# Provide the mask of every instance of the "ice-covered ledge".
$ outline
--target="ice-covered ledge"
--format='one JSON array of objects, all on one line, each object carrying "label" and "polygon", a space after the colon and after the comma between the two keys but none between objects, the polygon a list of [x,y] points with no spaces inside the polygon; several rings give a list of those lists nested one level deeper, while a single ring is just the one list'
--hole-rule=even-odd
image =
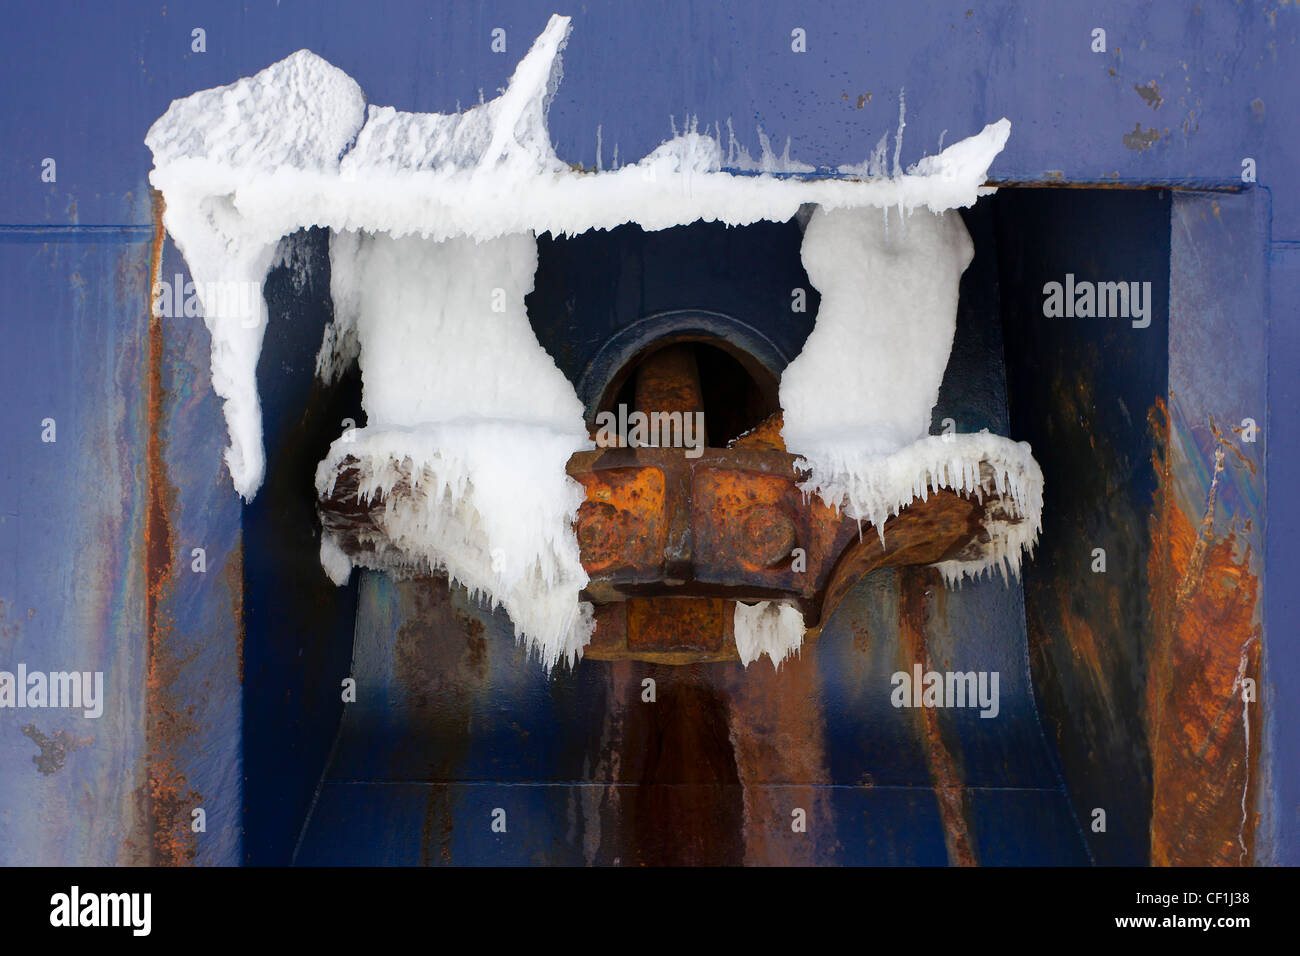
[{"label": "ice-covered ledge", "polygon": [[[309,51],[299,51],[250,78],[174,101],[146,135],[156,163],[149,180],[165,196],[164,224],[185,257],[199,291],[229,283],[262,283],[281,237],[310,226],[441,239],[462,236],[483,240],[524,232],[578,233],[633,222],[652,230],[709,219],[740,226],[762,220],[787,221],[807,202],[832,210],[862,207],[941,210],[971,205],[984,192],[987,169],[1007,140],[1011,124],[1004,119],[893,176],[874,162],[875,178],[809,179],[775,174],[798,165],[766,156],[759,175],[735,175],[725,170],[721,142],[697,131],[676,136],[633,165],[598,173],[577,172],[555,155],[546,124],[547,107],[561,76],[560,54],[570,30],[569,18],[555,15],[518,66],[502,96],[458,114],[419,114],[366,105],[362,90],[349,76]],[[231,442],[227,457],[236,490],[250,499],[262,483],[264,464],[255,368],[267,317],[264,302],[257,296],[251,313],[203,300],[205,319],[213,335],[213,385],[224,401]]]}]

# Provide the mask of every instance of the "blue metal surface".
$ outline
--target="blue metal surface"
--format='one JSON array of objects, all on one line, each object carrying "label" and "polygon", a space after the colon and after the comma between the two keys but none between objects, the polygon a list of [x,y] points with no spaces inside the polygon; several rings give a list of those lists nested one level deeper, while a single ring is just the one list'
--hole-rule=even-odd
[{"label": "blue metal surface", "polygon": [[[889,675],[903,664],[897,637],[898,581],[883,572],[845,604],[818,643],[782,672],[785,682],[814,687],[816,698],[798,708],[813,712],[824,750],[812,752],[821,765],[811,781],[797,762],[757,782],[700,775],[646,780],[645,758],[631,759],[620,740],[639,726],[631,708],[670,707],[675,686],[705,683],[727,701],[718,733],[735,736],[752,729],[745,719],[748,707],[777,718],[780,679],[732,664],[683,669],[582,661],[574,672],[549,677],[526,665],[505,617],[484,614],[462,595],[425,582],[400,583],[368,573],[364,576],[355,655],[359,702],[347,709],[336,751],[295,861],[302,864],[638,863],[671,860],[675,828],[656,815],[661,831],[648,840],[637,828],[637,801],[653,800],[656,789],[674,789],[683,806],[715,811],[708,823],[721,845],[703,859],[712,863],[835,862],[863,864],[947,864],[943,825],[912,713],[888,706]],[[1064,791],[1051,765],[1031,699],[1018,591],[988,582],[945,596],[934,647],[953,667],[1001,669],[1004,711],[997,721],[962,714],[952,719],[972,803],[972,839],[983,864],[1087,862],[1087,856]],[[792,849],[782,844],[794,806],[808,811],[808,845]],[[641,680],[656,679],[658,703],[640,702]],[[492,811],[506,811],[507,834],[492,833]],[[762,687],[766,700],[745,702],[746,688]],[[772,811],[764,815],[741,814],[741,803]],[[1020,826],[1032,806],[1033,827]],[[733,757],[745,769],[743,747]]]},{"label": "blue metal surface", "polygon": [[[143,763],[144,603],[140,575],[145,487],[137,455],[148,429],[143,392],[147,302],[141,255],[147,263],[148,238],[128,233],[96,235],[94,242],[43,241],[31,235],[0,235],[0,280],[5,290],[5,344],[0,350],[0,427],[6,435],[0,488],[0,669],[103,671],[105,697],[103,715],[91,720],[72,710],[3,710],[0,720],[0,862],[30,865],[125,861],[136,855],[127,842],[137,833]],[[54,443],[42,442],[43,420],[55,419]]]},{"label": "blue metal surface", "polygon": [[[1171,226],[1171,287],[1169,345],[1169,457],[1176,480],[1170,491],[1175,501],[1203,522],[1202,539],[1230,543],[1231,557],[1226,567],[1242,588],[1258,587],[1261,599],[1278,567],[1269,567],[1265,536],[1269,502],[1287,497],[1289,482],[1281,479],[1266,496],[1272,426],[1287,418],[1268,411],[1269,368],[1289,374],[1270,354],[1268,325],[1248,318],[1268,314],[1268,250],[1269,194],[1261,189],[1230,196],[1179,195],[1174,198]],[[1184,757],[1188,762],[1203,763],[1202,752],[1227,744],[1240,750],[1240,761],[1259,760],[1260,772],[1246,777],[1216,769],[1215,776],[1232,780],[1221,800],[1243,808],[1238,824],[1238,842],[1248,844],[1255,812],[1261,821],[1252,843],[1258,860],[1267,864],[1294,862],[1294,848],[1278,837],[1286,832],[1296,811],[1287,782],[1296,746],[1285,699],[1291,696],[1277,678],[1285,672],[1286,632],[1265,631],[1266,601],[1255,600],[1240,628],[1229,617],[1211,622],[1214,646],[1194,648],[1190,655],[1213,659],[1260,684],[1259,705],[1227,705],[1224,730],[1197,742],[1197,753]],[[1223,468],[1216,472],[1215,449],[1225,450]],[[1254,435],[1247,431],[1248,422],[1269,422]]]},{"label": "blue metal surface", "polygon": [[[116,862],[151,858],[157,824],[142,807],[148,753],[145,679],[156,652],[145,623],[146,540],[148,479],[148,296],[152,225],[143,134],[173,98],[249,75],[303,46],[355,76],[372,103],[413,110],[448,110],[493,95],[554,8],[547,3],[223,4],[209,1],[119,10],[62,1],[8,10],[0,80],[10,146],[0,158],[0,271],[6,292],[0,371],[0,422],[6,439],[0,519],[0,665],[104,669],[110,696],[104,718],[92,723],[60,712],[0,714],[0,862]],[[755,154],[760,125],[780,150],[789,136],[794,157],[826,167],[862,160],[883,133],[895,130],[905,89],[904,165],[1006,114],[1013,136],[990,173],[998,182],[1238,185],[1243,158],[1253,157],[1272,203],[1195,234],[1196,249],[1252,236],[1271,245],[1267,266],[1251,258],[1242,291],[1269,290],[1240,314],[1257,333],[1269,315],[1268,339],[1242,344],[1232,372],[1244,382],[1260,371],[1251,349],[1269,350],[1268,473],[1280,488],[1300,464],[1291,380],[1300,294],[1300,192],[1288,176],[1299,160],[1295,5],[1267,3],[987,5],[959,3],[700,4],[672,1],[650,5],[587,3],[576,18],[550,123],[559,156],[588,167],[613,161],[639,158],[692,116],[734,133]],[[167,689],[194,724],[175,735],[171,776],[208,811],[207,834],[167,833],[195,862],[282,861],[290,854],[335,733],[349,597],[330,596],[310,572],[314,554],[278,537],[272,500],[303,504],[309,488],[268,495],[242,513],[219,459],[223,428],[206,372],[206,333],[197,319],[163,325],[161,430],[173,555],[160,612],[172,622],[174,660],[184,662]],[[322,303],[270,334],[261,369],[271,471],[307,459],[349,403],[342,392],[326,421],[300,422],[311,393],[308,364],[326,314]],[[843,860],[945,860],[933,802],[920,790],[828,789]],[[1260,778],[1273,796],[1261,822],[1265,861],[1300,863],[1300,780],[1294,695],[1283,692],[1300,678],[1294,641],[1266,641],[1267,754]],[[1030,742],[1013,796],[972,789],[972,817],[981,857],[1040,860],[1049,835],[1070,831],[1051,778]],[[1275,493],[1268,507],[1266,622],[1272,635],[1293,634],[1300,622],[1284,583],[1296,568],[1294,498]],[[486,737],[517,776],[538,772],[523,750],[550,735],[553,754],[590,744],[541,729],[557,691],[523,668],[513,679],[534,738]],[[518,841],[473,841],[473,828],[455,832],[453,859],[566,859],[578,832],[555,825],[557,836],[517,827]],[[334,781],[323,789],[299,859],[324,859],[330,813],[361,827],[367,815],[331,803]],[[961,427],[998,407],[963,384],[943,405]],[[541,787],[523,818],[557,820],[580,798]],[[972,782],[1000,779],[982,761],[1000,747],[959,733]],[[959,598],[954,634],[1005,598]],[[831,754],[859,746],[846,716],[832,714]],[[238,614],[226,580],[242,551],[249,591]],[[411,849],[377,834],[367,845],[376,857],[414,859]],[[209,569],[201,579],[189,571],[189,547],[205,546]],[[40,443],[40,421],[57,418],[58,443]],[[162,275],[184,270],[170,244],[163,250]],[[808,53],[791,53],[790,31],[807,29]],[[507,53],[490,52],[490,30],[507,29]],[[57,160],[57,182],[41,182],[43,158]],[[1106,53],[1089,51],[1095,27],[1107,31]],[[207,52],[191,52],[193,28],[206,30]],[[464,798],[470,820],[483,812],[481,796]],[[912,820],[907,841],[883,822]],[[314,604],[320,613],[302,625],[294,611]],[[378,610],[398,600],[381,592],[370,597]],[[1230,311],[1207,327],[1230,332]],[[1160,237],[1136,235],[1139,254]],[[429,806],[421,790],[409,821]],[[33,722],[45,745],[20,729]],[[834,656],[835,636],[816,653]]]},{"label": "blue metal surface", "polygon": [[[243,776],[245,771],[240,736],[243,689],[244,585],[240,501],[230,495],[230,476],[220,464],[226,443],[222,410],[210,382],[210,339],[201,318],[161,317],[157,328],[162,347],[159,386],[165,396],[157,428],[165,470],[164,487],[157,490],[165,509],[173,562],[168,589],[159,603],[159,621],[149,649],[159,667],[150,707],[164,709],[168,723],[149,741],[155,756],[169,760],[172,779],[165,782],[173,819],[152,820],[153,844],[170,849],[158,861],[220,865],[238,862],[243,830]],[[171,242],[165,242],[161,251],[159,273],[173,283],[177,273],[190,280],[182,258]],[[192,813],[197,806],[204,810],[204,831],[195,833]],[[203,572],[195,571],[195,548],[203,549]]]},{"label": "blue metal surface", "polygon": [[[125,10],[65,1],[11,10],[7,35],[13,50],[0,63],[0,87],[11,92],[7,111],[12,142],[25,144],[0,161],[0,221],[16,223],[76,222],[148,224],[147,211],[124,204],[139,193],[151,160],[140,139],[172,98],[234,81],[305,46],[354,76],[372,103],[419,111],[452,111],[504,86],[516,62],[554,11],[574,16],[574,31],[564,56],[565,78],[553,106],[550,126],[561,158],[594,168],[598,124],[608,166],[617,143],[621,160],[640,158],[693,116],[710,125],[731,120],[739,141],[757,154],[760,124],[780,151],[789,136],[796,157],[821,167],[860,162],[897,123],[899,91],[904,89],[909,113],[902,157],[905,165],[962,137],[1005,114],[1014,123],[1013,137],[992,171],[1002,181],[1239,183],[1242,157],[1256,158],[1261,182],[1273,183],[1297,162],[1294,58],[1298,24],[1292,5],[1261,2],[1196,4],[1017,4],[830,2],[817,5],[668,2],[652,6],[598,1],[567,10],[544,0],[436,5],[405,0],[364,5],[287,0],[235,7],[207,0]],[[37,189],[42,157],[58,157],[62,174],[55,189]],[[1277,219],[1295,224],[1300,201],[1287,191],[1278,194]],[[1123,140],[1137,126],[1160,133],[1153,146],[1136,150]],[[206,29],[207,53],[190,52],[193,28]],[[791,52],[791,30],[807,30],[807,53]],[[507,30],[506,52],[490,51],[492,29]],[[1092,53],[1092,31],[1106,30],[1106,53]],[[1159,102],[1134,90],[1153,81]]]},{"label": "blue metal surface", "polygon": [[[1300,406],[1297,378],[1292,371],[1300,366],[1300,325],[1294,319],[1300,298],[1300,243],[1273,241],[1269,269],[1270,316],[1268,350],[1269,450],[1266,481],[1276,488],[1286,488],[1300,466],[1300,434],[1293,410]],[[1295,728],[1300,727],[1300,695],[1276,693],[1272,700],[1267,784],[1271,789],[1275,807],[1270,834],[1275,864],[1300,866],[1300,765]],[[1300,502],[1293,494],[1274,493],[1267,504],[1265,561],[1272,584],[1265,584],[1265,635],[1294,633],[1300,613],[1296,590],[1279,583],[1291,578],[1295,567],[1294,542],[1300,534]],[[1267,642],[1268,688],[1283,688],[1300,670],[1300,641],[1274,640]]]}]

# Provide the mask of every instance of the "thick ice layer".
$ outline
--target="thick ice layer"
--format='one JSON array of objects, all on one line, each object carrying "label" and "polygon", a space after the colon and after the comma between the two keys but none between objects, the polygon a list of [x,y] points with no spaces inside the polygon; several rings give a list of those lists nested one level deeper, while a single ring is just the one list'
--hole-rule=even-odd
[{"label": "thick ice layer", "polygon": [[931,415],[952,347],[961,274],[973,257],[973,245],[957,212],[940,215],[921,210],[900,218],[896,210],[829,210],[817,208],[805,228],[801,256],[810,281],[822,296],[815,325],[801,352],[783,372],[780,387],[784,439],[791,452],[806,454],[805,448],[846,440],[859,452],[889,454],[928,433]]},{"label": "thick ice layer", "polygon": [[[633,222],[651,230],[708,219],[740,225],[762,220],[787,221],[807,202],[829,209],[879,207],[944,209],[968,205],[983,193],[987,169],[1008,138],[1010,124],[1003,119],[902,174],[865,181],[805,180],[771,175],[808,169],[787,155],[776,157],[765,143],[761,161],[753,161],[732,142],[725,158],[719,139],[688,130],[634,164],[595,174],[574,171],[555,156],[546,125],[546,107],[560,79],[560,54],[570,28],[568,17],[554,16],[519,65],[501,97],[454,115],[416,114],[371,106],[367,115],[361,90],[349,77],[309,51],[300,51],[251,78],[175,101],[145,137],[156,158],[150,181],[165,195],[165,225],[184,254],[194,280],[261,284],[279,238],[304,226],[327,226],[334,230],[484,240],[536,232],[575,233]],[[214,387],[224,400],[231,442],[227,457],[236,489],[250,499],[262,481],[261,427],[255,372],[267,314],[260,295],[252,315],[225,316],[203,301],[212,338]],[[321,374],[335,374],[352,346],[344,323],[322,350]],[[759,169],[763,175],[733,176],[722,167],[728,160],[738,169]]]},{"label": "thick ice layer", "polygon": [[788,658],[798,653],[805,634],[804,620],[801,613],[791,605],[766,601],[752,605],[736,602],[733,627],[736,644],[742,664],[747,666],[764,654],[768,655],[774,667],[778,667]]},{"label": "thick ice layer", "polygon": [[[266,305],[260,291],[280,238],[311,222],[301,211],[283,205],[250,218],[236,203],[240,186],[261,176],[280,181],[306,175],[337,174],[339,158],[361,126],[365,102],[359,86],[344,73],[307,51],[300,51],[255,75],[226,87],[200,92],[173,102],[165,115],[150,129],[145,139],[156,160],[150,180],[165,196],[164,224],[187,261],[212,339],[213,390],[222,397],[231,443],[225,455],[236,490],[249,500],[261,484],[264,468],[256,368],[266,324]],[[211,296],[209,289],[256,289],[255,295]]]},{"label": "thick ice layer", "polygon": [[[513,235],[482,242],[464,237],[440,241],[341,232],[331,238],[331,287],[336,319],[321,353],[354,340],[358,353],[368,426],[338,440],[318,473],[318,491],[329,494],[338,463],[349,454],[361,461],[361,497],[383,496],[386,504],[377,523],[386,541],[417,566],[447,572],[451,578],[507,610],[521,639],[551,668],[561,657],[572,662],[591,636],[591,611],[578,598],[587,581],[571,526],[583,497],[580,485],[565,474],[570,455],[591,445],[575,390],[535,338],[523,301],[532,288],[537,254],[533,235]],[[322,562],[334,580],[346,580],[335,544],[322,541]],[[335,368],[338,355],[321,360]]]},{"label": "thick ice layer", "polygon": [[480,417],[543,424],[583,437],[583,408],[570,384],[537,340],[528,319],[524,297],[532,290],[538,257],[533,235],[513,235],[482,242],[463,237],[440,242],[418,238],[344,233],[331,237],[331,289],[337,325],[355,332],[363,381],[363,403],[371,428]]},{"label": "thick ice layer", "polygon": [[[578,598],[587,581],[572,526],[584,497],[581,486],[565,473],[569,456],[589,443],[584,435],[514,422],[477,421],[427,424],[417,428],[360,429],[335,441],[316,472],[317,493],[331,495],[340,464],[350,456],[360,461],[359,499],[368,502],[381,495],[385,504],[376,517],[379,544],[395,546],[414,569],[446,572],[451,580],[463,584],[475,597],[505,607],[517,636],[549,669],[562,659],[572,664],[592,635],[592,607]],[[322,561],[336,582],[347,581],[347,572],[338,558],[350,562],[334,542],[322,542]]]},{"label": "thick ice layer", "polygon": [[884,542],[884,522],[916,498],[926,500],[931,492],[945,488],[989,504],[984,524],[988,540],[975,543],[955,559],[936,564],[949,586],[997,567],[1005,577],[1018,574],[1023,552],[1031,550],[1041,529],[1043,478],[1029,445],[985,432],[927,437],[885,456],[847,440],[803,446],[792,450],[803,457],[799,464],[811,473],[799,487],[806,493],[817,495],[852,518],[873,523]]},{"label": "thick ice layer", "polygon": [[[465,235],[485,239],[522,231],[574,234],[634,222],[651,231],[702,220],[745,225],[765,220],[787,222],[805,202],[833,209],[875,207],[947,209],[967,205],[991,191],[982,186],[988,167],[1009,136],[1010,123],[1003,119],[973,136],[966,154],[981,156],[982,166],[961,169],[961,175],[904,175],[874,180],[802,179],[766,174],[738,176],[724,168],[721,145],[709,135],[689,134],[672,139],[636,163],[597,173],[539,170],[526,176],[505,166],[488,175],[473,168],[393,168],[384,163],[371,168],[358,160],[344,177],[302,176],[274,182],[258,176],[239,190],[239,210],[259,219],[284,204],[312,210],[311,221],[337,229],[374,230],[441,238]],[[393,125],[427,118],[424,114],[396,114],[386,121]]]}]

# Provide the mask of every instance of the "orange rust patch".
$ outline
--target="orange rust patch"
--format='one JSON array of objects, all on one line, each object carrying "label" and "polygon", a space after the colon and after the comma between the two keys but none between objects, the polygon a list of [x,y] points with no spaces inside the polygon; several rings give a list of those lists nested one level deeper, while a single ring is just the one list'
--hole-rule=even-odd
[{"label": "orange rust patch", "polygon": [[721,599],[705,598],[662,598],[653,600],[632,599],[627,602],[628,621],[627,636],[628,647],[633,650],[664,650],[685,649],[718,652],[725,647],[724,604],[730,604]]},{"label": "orange rust patch", "polygon": [[575,476],[586,490],[586,498],[579,510],[577,528],[584,566],[590,575],[620,567],[653,565],[661,559],[666,531],[665,520],[665,476],[658,468],[638,467],[580,471]]},{"label": "orange rust patch", "polygon": [[[930,777],[936,795],[950,866],[977,866],[978,862],[969,830],[970,809],[962,772],[954,751],[946,742],[938,711],[932,707],[915,708]],[[899,576],[900,599],[899,610],[899,647],[908,671],[915,662],[927,673],[933,669],[927,642],[928,623],[930,618],[928,594],[941,587],[937,571],[930,568],[902,567]]]},{"label": "orange rust patch", "polygon": [[1260,582],[1251,569],[1251,549],[1242,549],[1234,532],[1218,536],[1214,530],[1217,484],[1224,467],[1223,436],[1203,514],[1189,519],[1176,501],[1169,461],[1169,413],[1163,402],[1153,413],[1153,422],[1165,435],[1153,456],[1159,481],[1150,529],[1152,544],[1148,570],[1156,641],[1146,703],[1153,767],[1152,863],[1158,865],[1248,865],[1252,862],[1257,813],[1252,805],[1258,773],[1261,722],[1257,707],[1242,700],[1242,679],[1260,680],[1261,634],[1254,620]]},{"label": "orange rust patch", "polygon": [[738,655],[734,642],[733,620],[735,603],[730,600],[708,598],[663,597],[648,599],[633,599],[595,605],[595,633],[583,653],[584,660],[613,661],[633,660],[649,663],[677,665],[738,661]]},{"label": "orange rust patch", "polygon": [[636,409],[646,413],[681,413],[692,414],[702,411],[703,403],[699,373],[693,347],[684,343],[665,347],[644,360],[637,370],[635,393]]},{"label": "orange rust patch", "polygon": [[720,468],[710,468],[696,471],[692,514],[696,545],[704,558],[730,559],[749,571],[762,571],[787,557],[795,546],[801,543],[796,527],[799,514],[798,493],[787,477],[774,475],[765,475]]},{"label": "orange rust patch", "polygon": [[781,432],[783,425],[783,416],[780,411],[770,416],[754,428],[729,442],[728,447],[778,451],[784,452],[787,450]]},{"label": "orange rust patch", "polygon": [[195,733],[192,715],[172,691],[186,660],[177,654],[171,618],[161,609],[172,591],[173,545],[169,514],[175,507],[175,490],[167,480],[161,431],[164,411],[162,320],[152,311],[152,283],[159,276],[165,231],[162,221],[164,206],[160,193],[153,192],[153,233],[147,300],[150,304],[147,374],[147,504],[144,539],[146,637],[147,641],[145,728],[146,750],[145,814],[149,833],[148,861],[154,865],[180,865],[192,862],[197,852],[195,836],[191,830],[191,810],[202,804],[201,796],[190,786],[180,763],[178,745]]},{"label": "orange rust patch", "polygon": [[238,673],[238,681],[242,685],[244,677],[244,654],[245,624],[243,610],[243,549],[241,536],[236,546],[231,552],[223,570],[223,584],[230,598],[230,612],[236,627],[235,637]]}]

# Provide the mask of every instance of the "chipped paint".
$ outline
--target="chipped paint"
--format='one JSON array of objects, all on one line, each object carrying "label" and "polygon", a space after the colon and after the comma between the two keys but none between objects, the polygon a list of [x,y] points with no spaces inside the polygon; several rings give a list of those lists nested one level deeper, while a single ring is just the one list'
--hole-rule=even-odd
[{"label": "chipped paint", "polygon": [[94,735],[78,736],[61,729],[48,736],[42,732],[33,724],[27,724],[20,727],[21,733],[32,741],[39,749],[39,753],[31,758],[40,773],[47,776],[51,775],[62,769],[68,755],[93,744]]},{"label": "chipped paint", "polygon": [[1152,127],[1142,131],[1140,123],[1135,123],[1134,129],[1122,136],[1122,142],[1128,149],[1141,152],[1153,147],[1160,138],[1160,132]]},{"label": "chipped paint", "polygon": [[1144,85],[1134,84],[1134,89],[1147,105],[1149,106],[1156,111],[1165,100],[1154,80]]}]

